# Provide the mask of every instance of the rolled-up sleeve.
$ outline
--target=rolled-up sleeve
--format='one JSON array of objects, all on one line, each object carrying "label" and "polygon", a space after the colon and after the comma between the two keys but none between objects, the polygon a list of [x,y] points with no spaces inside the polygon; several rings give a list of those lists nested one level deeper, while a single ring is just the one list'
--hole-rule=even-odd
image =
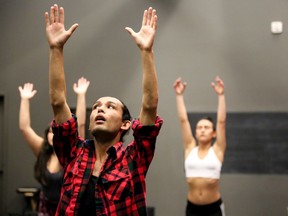
[{"label": "rolled-up sleeve", "polygon": [[153,158],[155,150],[156,139],[160,131],[161,127],[163,123],[163,119],[161,117],[157,116],[156,120],[154,125],[141,125],[139,119],[133,121],[132,123],[132,127],[134,139],[134,142],[130,145],[133,145],[135,150],[136,150],[135,154],[137,154],[140,160],[141,160],[144,166],[145,163],[145,172],[146,172]]},{"label": "rolled-up sleeve", "polygon": [[51,124],[53,133],[54,134],[53,139],[53,146],[56,154],[62,166],[64,167],[75,157],[76,151],[76,145],[78,141],[77,120],[77,118],[74,114],[73,117],[64,123],[62,124],[57,124],[54,119]]}]

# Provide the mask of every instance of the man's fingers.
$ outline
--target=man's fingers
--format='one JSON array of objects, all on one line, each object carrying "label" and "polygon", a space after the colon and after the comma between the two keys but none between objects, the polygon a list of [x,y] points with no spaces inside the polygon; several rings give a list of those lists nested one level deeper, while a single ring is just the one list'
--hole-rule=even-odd
[{"label": "man's fingers", "polygon": [[147,15],[147,23],[145,24],[150,25],[151,25],[152,21],[151,18],[152,20],[152,7],[149,7]]},{"label": "man's fingers", "polygon": [[63,24],[64,25],[65,18],[64,9],[63,7],[60,7],[59,14],[60,12],[60,17],[59,22]]},{"label": "man's fingers", "polygon": [[152,28],[156,30],[158,26],[158,22],[157,24],[158,20],[158,19],[157,15],[154,15],[152,26]]},{"label": "man's fingers", "polygon": [[77,29],[79,25],[77,23],[73,25],[72,25],[68,31],[69,31],[71,35],[76,29]]},{"label": "man's fingers", "polygon": [[133,29],[129,27],[125,27],[125,30],[128,31],[129,34],[132,35],[135,33]]},{"label": "man's fingers", "polygon": [[46,13],[44,14],[46,27],[47,28],[50,24],[48,12],[44,12]]},{"label": "man's fingers", "polygon": [[54,6],[51,6],[50,9],[50,24],[54,23]]},{"label": "man's fingers", "polygon": [[56,3],[54,6],[54,22],[59,22],[58,8],[58,6]]},{"label": "man's fingers", "polygon": [[143,14],[142,25],[142,26],[147,24],[147,15],[148,11],[146,9]]}]

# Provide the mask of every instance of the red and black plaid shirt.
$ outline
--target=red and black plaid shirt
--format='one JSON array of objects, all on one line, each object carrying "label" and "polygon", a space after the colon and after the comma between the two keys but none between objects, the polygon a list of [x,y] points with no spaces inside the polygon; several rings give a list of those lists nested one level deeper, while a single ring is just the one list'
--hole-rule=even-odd
[{"label": "red and black plaid shirt", "polygon": [[[95,189],[95,200],[96,210],[95,215],[111,216],[126,215],[147,215],[146,208],[146,190],[145,177],[154,155],[156,139],[160,130],[163,120],[158,116],[154,125],[144,126],[140,124],[139,120],[134,120],[132,126],[134,141],[130,143],[126,148],[121,141],[108,149],[108,157],[101,170]],[[93,140],[83,140],[78,136],[77,125],[77,120],[75,116],[61,125],[53,123],[52,126],[54,135],[53,144],[56,153],[60,162],[65,169],[63,184],[61,190],[61,196],[56,215],[64,215],[71,216],[77,215],[80,207],[81,200],[93,171],[96,159],[94,143]]]}]

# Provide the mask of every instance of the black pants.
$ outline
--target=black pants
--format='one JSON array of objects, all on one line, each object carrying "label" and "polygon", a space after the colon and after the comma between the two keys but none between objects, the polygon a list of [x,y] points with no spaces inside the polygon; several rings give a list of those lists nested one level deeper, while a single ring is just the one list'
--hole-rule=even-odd
[{"label": "black pants", "polygon": [[186,212],[186,216],[225,216],[224,210],[223,208],[222,199],[219,199],[219,200],[213,203],[204,205],[198,205],[194,204],[189,201],[187,201]]}]

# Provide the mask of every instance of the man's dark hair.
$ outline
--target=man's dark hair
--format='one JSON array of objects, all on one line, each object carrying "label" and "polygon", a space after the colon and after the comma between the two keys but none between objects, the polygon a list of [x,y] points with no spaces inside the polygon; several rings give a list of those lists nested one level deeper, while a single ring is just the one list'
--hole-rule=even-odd
[{"label": "man's dark hair", "polygon": [[[123,106],[122,107],[122,121],[128,120],[131,121],[132,119],[132,118],[129,111],[127,107],[122,100],[121,102]],[[120,139],[121,142],[125,141],[124,140],[124,135],[125,137],[126,133],[127,135],[130,129],[130,126],[129,129],[122,132]]]}]

